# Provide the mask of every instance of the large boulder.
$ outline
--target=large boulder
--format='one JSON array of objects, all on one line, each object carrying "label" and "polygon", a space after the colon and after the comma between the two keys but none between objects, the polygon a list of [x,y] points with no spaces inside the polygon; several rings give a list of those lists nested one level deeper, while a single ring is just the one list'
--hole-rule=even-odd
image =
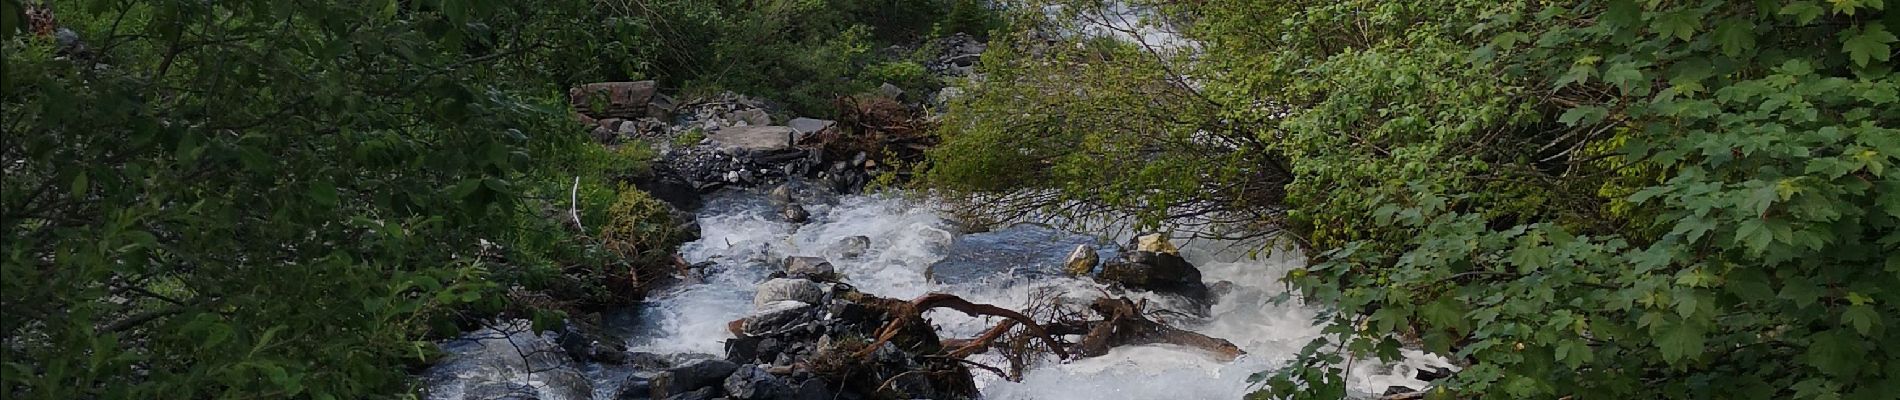
[{"label": "large boulder", "polygon": [[801,117],[788,121],[787,125],[795,130],[798,134],[799,139],[823,133],[832,129],[836,126],[836,122],[831,120],[818,119]]},{"label": "large boulder", "polygon": [[761,335],[801,325],[812,318],[812,311],[815,307],[810,303],[792,300],[774,301],[758,308],[754,312],[743,319],[741,329],[745,335]]},{"label": "large boulder", "polygon": [[1095,275],[1096,280],[1129,288],[1177,294],[1202,303],[1210,298],[1211,290],[1202,280],[1202,274],[1198,269],[1180,256],[1177,248],[1162,235],[1145,235],[1136,239],[1132,246],[1135,250],[1125,252],[1118,258],[1102,264],[1099,273]]},{"label": "large boulder", "polygon": [[706,388],[712,388],[721,385],[728,376],[738,369],[737,364],[721,359],[704,359],[667,370],[655,375],[650,381],[652,399],[664,399]]},{"label": "large boulder", "polygon": [[735,126],[722,128],[709,134],[708,137],[719,144],[721,149],[729,151],[745,150],[750,151],[771,151],[789,149],[793,144],[795,132],[793,128],[784,126]]},{"label": "large boulder", "polygon": [[823,300],[825,293],[825,285],[805,279],[775,278],[758,285],[754,300],[754,307],[761,307],[774,302],[789,300],[813,304],[819,303]]}]

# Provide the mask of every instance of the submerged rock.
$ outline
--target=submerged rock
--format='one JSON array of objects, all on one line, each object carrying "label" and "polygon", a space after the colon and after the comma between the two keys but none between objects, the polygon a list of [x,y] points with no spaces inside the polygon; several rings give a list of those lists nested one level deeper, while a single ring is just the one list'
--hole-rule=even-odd
[{"label": "submerged rock", "polygon": [[867,236],[851,236],[843,238],[832,244],[828,250],[832,253],[836,254],[846,259],[855,259],[863,256],[870,246],[870,238]]}]

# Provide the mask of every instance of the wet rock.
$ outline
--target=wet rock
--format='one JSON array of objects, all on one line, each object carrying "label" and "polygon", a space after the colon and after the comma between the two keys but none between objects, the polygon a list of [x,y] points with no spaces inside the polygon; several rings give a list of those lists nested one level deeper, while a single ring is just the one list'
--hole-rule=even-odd
[{"label": "wet rock", "polygon": [[829,278],[836,275],[835,267],[824,258],[814,257],[793,256],[786,259],[785,264],[785,272],[791,276],[821,278]]},{"label": "wet rock", "polygon": [[619,390],[614,397],[615,400],[647,400],[652,398],[652,374],[635,373],[631,375],[623,381]]},{"label": "wet rock", "polygon": [[825,290],[823,284],[804,279],[776,278],[759,284],[754,299],[754,307],[761,307],[774,302],[789,300],[813,304],[819,303],[825,295]]},{"label": "wet rock", "polygon": [[1119,284],[1125,287],[1180,294],[1195,299],[1205,299],[1209,289],[1201,281],[1201,272],[1178,255],[1145,251],[1134,251],[1125,253],[1122,258],[1103,264],[1101,273],[1096,276],[1097,280]]},{"label": "wet rock", "polygon": [[767,334],[799,326],[810,320],[811,312],[814,307],[811,303],[789,300],[772,302],[757,308],[754,312],[743,319],[742,332],[748,335],[758,335]]},{"label": "wet rock", "polygon": [[738,400],[758,400],[779,399],[789,396],[792,392],[790,387],[777,377],[754,365],[747,365],[739,368],[724,380],[724,389],[730,398]]},{"label": "wet rock", "polygon": [[1452,375],[1454,371],[1449,368],[1437,366],[1418,367],[1415,373],[1415,378],[1424,381],[1434,381],[1446,378]]},{"label": "wet rock", "polygon": [[861,257],[870,248],[870,238],[867,236],[851,236],[840,239],[831,245],[829,251],[842,257],[848,259],[855,259]]},{"label": "wet rock", "polygon": [[713,400],[719,398],[719,393],[717,388],[713,387],[706,387],[692,391],[678,394],[665,398],[665,400]]},{"label": "wet rock", "polygon": [[486,382],[468,388],[463,395],[462,400],[541,400],[537,390],[531,386],[519,383],[501,382]]},{"label": "wet rock", "polygon": [[808,221],[810,217],[810,213],[803,207],[797,204],[788,204],[782,208],[780,214],[787,222],[798,223],[803,223]]},{"label": "wet rock", "polygon": [[1074,250],[1070,252],[1063,264],[1064,271],[1072,275],[1081,276],[1085,276],[1092,272],[1099,261],[1098,251],[1094,246],[1085,243],[1077,245]]},{"label": "wet rock", "polygon": [[438,345],[446,356],[423,373],[423,378],[434,391],[460,387],[466,394],[485,387],[495,393],[494,398],[503,398],[502,385],[516,382],[518,378],[532,371],[542,383],[537,389],[539,393],[554,398],[583,398],[593,390],[592,383],[581,373],[579,364],[558,343],[558,332],[537,333],[531,329],[532,324],[525,320],[495,321],[482,329],[468,333],[463,338],[444,342]]},{"label": "wet rock", "polygon": [[781,184],[776,186],[768,192],[768,199],[774,204],[781,205],[792,204],[794,201],[794,190],[790,184]]},{"label": "wet rock", "polygon": [[[738,369],[738,365],[729,361],[718,359],[705,359],[667,370],[656,375],[651,380],[651,398],[669,398],[722,384],[726,377]],[[715,393],[704,398],[716,397]]]},{"label": "wet rock", "polygon": [[709,134],[708,138],[719,144],[721,149],[727,151],[745,150],[750,151],[769,151],[786,149],[792,146],[794,132],[793,128],[782,126],[734,126],[720,129]]}]

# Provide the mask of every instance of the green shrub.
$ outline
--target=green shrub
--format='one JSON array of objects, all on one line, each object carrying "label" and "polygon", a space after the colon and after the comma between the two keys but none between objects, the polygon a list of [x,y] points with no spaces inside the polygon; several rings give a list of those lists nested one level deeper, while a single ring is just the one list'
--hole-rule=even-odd
[{"label": "green shrub", "polygon": [[[1075,39],[1045,47],[1046,72],[1016,75],[1034,41],[1016,41],[1008,59],[985,63],[996,78],[946,118],[947,143],[932,154],[932,182],[951,189],[1003,192],[1024,188],[1057,189],[1061,200],[1153,211],[1179,207],[1189,193],[1156,184],[1167,177],[1225,189],[1268,183],[1285,197],[1247,197],[1248,190],[1205,190],[1254,232],[1282,228],[1310,251],[1312,263],[1285,276],[1304,301],[1326,307],[1327,338],[1307,347],[1297,363],[1256,376],[1262,387],[1253,398],[1341,398],[1346,355],[1394,357],[1407,342],[1452,358],[1464,367],[1432,395],[1461,398],[1887,398],[1900,383],[1890,319],[1900,308],[1900,178],[1887,172],[1900,155],[1900,85],[1891,66],[1895,14],[1876,2],[1589,2],[1467,1],[1293,3],[1258,0],[1142,3],[1184,23],[1185,34],[1202,45],[1192,60],[1102,52],[1087,58],[1064,58]],[[1077,174],[1064,167],[1081,158],[1108,160],[1108,170],[1130,171],[1184,157],[1197,149],[1148,138],[1155,120],[1213,124],[1191,131],[1261,158],[1165,167],[1165,171]],[[1145,70],[1173,70],[1197,80],[1177,99],[1151,93],[1118,102],[1105,81],[1137,87],[1169,77],[1133,74]],[[1096,2],[1062,2],[1076,13],[1103,6]],[[1052,70],[1072,77],[1041,77]]]}]

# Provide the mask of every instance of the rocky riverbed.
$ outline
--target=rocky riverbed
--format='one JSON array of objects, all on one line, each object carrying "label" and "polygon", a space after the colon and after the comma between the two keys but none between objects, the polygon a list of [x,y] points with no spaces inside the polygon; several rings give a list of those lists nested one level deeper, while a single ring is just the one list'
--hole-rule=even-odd
[{"label": "rocky riverbed", "polygon": [[[1299,258],[1285,252],[1255,260],[1233,244],[1173,239],[1144,244],[1137,238],[1102,238],[1035,225],[1017,225],[982,233],[965,233],[932,203],[899,195],[837,195],[796,185],[782,189],[729,190],[709,197],[697,215],[703,238],[681,247],[682,258],[697,266],[679,285],[658,291],[608,329],[621,343],[584,343],[617,356],[586,355],[583,363],[564,350],[579,335],[479,332],[444,346],[452,355],[430,373],[434,399],[623,399],[986,398],[999,399],[1238,398],[1250,388],[1245,376],[1282,364],[1320,332],[1311,307],[1272,301],[1282,290],[1273,280]],[[1163,341],[1127,344],[1064,357],[1044,351],[1024,355],[1005,345],[976,349],[957,361],[943,358],[1007,319],[943,309],[922,311],[920,324],[901,324],[890,343],[873,345],[900,315],[893,307],[935,293],[1023,312],[1046,322],[1058,303],[1082,307],[1106,299],[1129,299],[1155,320],[1193,334],[1230,342],[1237,354]],[[1396,388],[1422,388],[1446,362],[1410,352],[1412,359],[1390,365],[1361,360],[1352,371],[1352,391],[1373,398]],[[1135,285],[1102,275],[1116,263],[1152,262],[1164,253],[1195,269],[1201,286],[1181,290],[1182,277],[1151,275],[1162,287]],[[1077,246],[1095,247],[1096,265],[1077,276],[1064,268]],[[782,210],[794,202],[808,213],[802,223],[788,219]],[[1081,343],[1085,332],[1052,333],[1059,342]],[[1018,329],[1016,345],[1038,341]]]}]

